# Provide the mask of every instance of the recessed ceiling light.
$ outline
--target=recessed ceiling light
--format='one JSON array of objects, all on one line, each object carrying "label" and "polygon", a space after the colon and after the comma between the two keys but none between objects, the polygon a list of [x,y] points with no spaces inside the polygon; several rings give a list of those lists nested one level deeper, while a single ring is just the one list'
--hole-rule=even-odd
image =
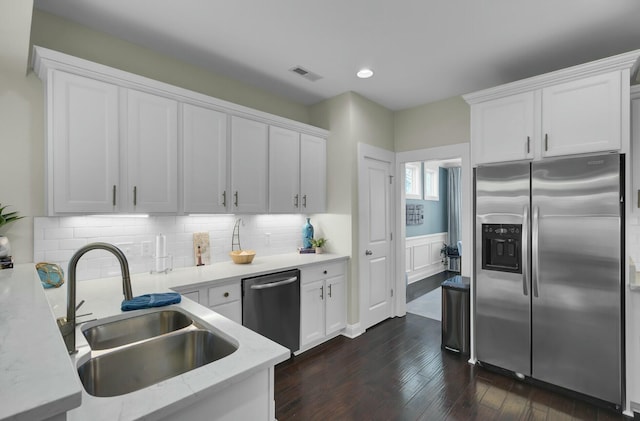
[{"label": "recessed ceiling light", "polygon": [[374,73],[371,69],[365,68],[358,71],[357,74],[358,77],[364,79],[372,77]]}]

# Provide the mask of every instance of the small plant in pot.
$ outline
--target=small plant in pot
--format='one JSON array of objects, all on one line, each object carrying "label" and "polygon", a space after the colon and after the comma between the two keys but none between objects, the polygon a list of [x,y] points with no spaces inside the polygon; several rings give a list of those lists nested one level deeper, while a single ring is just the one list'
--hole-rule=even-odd
[{"label": "small plant in pot", "polygon": [[311,244],[315,249],[316,254],[322,254],[324,251],[324,245],[325,245],[327,241],[325,238],[319,237],[321,238],[315,238],[311,239]]},{"label": "small plant in pot", "polygon": [[7,258],[10,256],[10,245],[9,241],[7,237],[3,235],[4,231],[4,227],[14,221],[24,218],[23,216],[19,216],[17,211],[11,212],[4,212],[9,206],[0,204],[0,259]]}]

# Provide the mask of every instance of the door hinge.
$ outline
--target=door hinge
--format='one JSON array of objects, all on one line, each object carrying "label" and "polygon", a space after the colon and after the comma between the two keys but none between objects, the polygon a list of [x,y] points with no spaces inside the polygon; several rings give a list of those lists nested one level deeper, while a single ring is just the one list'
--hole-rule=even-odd
[{"label": "door hinge", "polygon": [[390,295],[392,298],[394,294],[394,290],[392,288],[390,291]]}]

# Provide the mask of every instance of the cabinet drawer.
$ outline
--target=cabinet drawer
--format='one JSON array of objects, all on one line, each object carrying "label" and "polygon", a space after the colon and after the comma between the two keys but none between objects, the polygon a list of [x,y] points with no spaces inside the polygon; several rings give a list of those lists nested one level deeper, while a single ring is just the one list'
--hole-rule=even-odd
[{"label": "cabinet drawer", "polygon": [[240,300],[241,296],[241,292],[240,283],[232,283],[234,284],[229,284],[212,287],[208,289],[208,306],[215,306],[221,304],[228,303],[233,301]]},{"label": "cabinet drawer", "polygon": [[301,282],[303,284],[336,276],[345,274],[346,269],[345,262],[333,262],[335,263],[318,264],[305,267],[301,269]]},{"label": "cabinet drawer", "polygon": [[214,311],[239,324],[242,324],[242,309],[240,301],[235,301],[211,307],[209,308]]}]

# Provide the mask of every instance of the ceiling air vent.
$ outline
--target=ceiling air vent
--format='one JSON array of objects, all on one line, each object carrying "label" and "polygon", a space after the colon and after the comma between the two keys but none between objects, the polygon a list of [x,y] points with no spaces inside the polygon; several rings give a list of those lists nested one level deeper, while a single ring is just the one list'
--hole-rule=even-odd
[{"label": "ceiling air vent", "polygon": [[291,72],[295,73],[308,80],[314,82],[322,78],[322,76],[321,76],[303,68],[304,67],[298,66],[296,66],[288,70],[292,71]]}]

